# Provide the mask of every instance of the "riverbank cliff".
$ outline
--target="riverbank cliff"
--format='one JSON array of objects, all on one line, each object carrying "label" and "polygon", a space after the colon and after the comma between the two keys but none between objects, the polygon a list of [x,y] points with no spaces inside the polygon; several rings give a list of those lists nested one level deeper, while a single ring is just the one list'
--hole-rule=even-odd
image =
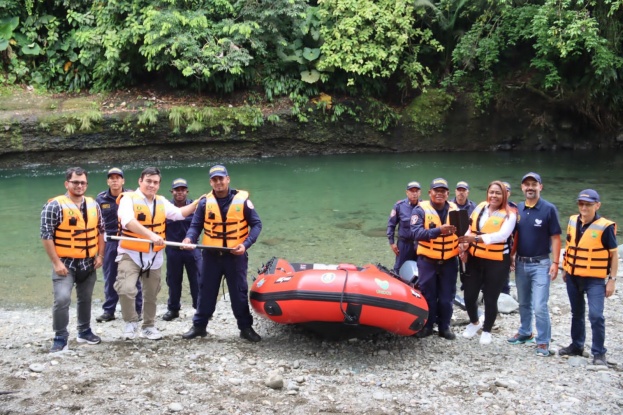
[{"label": "riverbank cliff", "polygon": [[432,89],[404,107],[396,108],[323,95],[296,109],[288,99],[267,103],[254,100],[248,95],[221,100],[210,97],[168,94],[136,89],[108,94],[71,96],[44,96],[28,90],[15,90],[0,101],[0,169],[35,164],[119,163],[137,160],[149,161],[263,157],[320,154],[445,151],[586,150],[600,148],[618,148],[623,142],[623,133],[605,133],[589,128],[576,117],[554,108],[527,93],[509,93],[505,103],[484,112],[476,108],[468,95],[452,96]]}]

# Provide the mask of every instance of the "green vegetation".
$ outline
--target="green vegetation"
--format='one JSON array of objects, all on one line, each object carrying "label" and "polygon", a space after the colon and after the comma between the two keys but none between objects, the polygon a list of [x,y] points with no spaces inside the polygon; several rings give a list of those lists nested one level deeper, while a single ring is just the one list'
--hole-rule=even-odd
[{"label": "green vegetation", "polygon": [[438,89],[427,89],[422,95],[418,97],[404,110],[403,121],[414,125],[415,130],[424,135],[440,132],[443,128],[445,117],[453,101],[453,97],[442,90]]},{"label": "green vegetation", "polygon": [[[107,1],[67,0],[0,0],[0,93],[12,85],[22,84],[53,92],[106,91],[132,86],[150,79],[178,89],[215,93],[224,96],[233,92],[247,91],[249,105],[221,115],[221,109],[197,109],[171,110],[168,117],[175,131],[191,132],[229,130],[237,124],[251,130],[266,122],[257,106],[289,98],[292,114],[304,123],[322,116],[332,121],[346,116],[370,124],[381,130],[391,128],[399,118],[395,107],[421,104],[427,90],[444,88],[451,95],[465,92],[483,114],[502,99],[509,88],[530,90],[561,110],[581,117],[585,122],[608,132],[622,126],[623,83],[623,0],[270,0],[111,0]],[[146,108],[138,115],[140,128],[147,128],[159,118],[156,109]],[[68,121],[65,132],[90,129],[98,119]],[[419,126],[425,131],[441,127],[436,119]],[[314,102],[324,94],[342,99]],[[443,109],[438,102],[429,105]]]}]

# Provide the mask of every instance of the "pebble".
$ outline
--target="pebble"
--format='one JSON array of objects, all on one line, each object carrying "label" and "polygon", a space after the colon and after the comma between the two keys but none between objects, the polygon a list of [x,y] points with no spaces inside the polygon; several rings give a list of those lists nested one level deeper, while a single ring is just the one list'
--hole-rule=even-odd
[{"label": "pebble", "polygon": [[276,373],[273,373],[268,375],[264,382],[267,387],[274,389],[279,389],[283,388],[284,384],[284,382],[283,378],[280,374]]},{"label": "pebble", "polygon": [[[59,392],[46,399],[29,401],[32,413],[60,413],[66,408],[79,407],[86,401],[97,401],[98,405],[89,408],[90,415],[118,413],[122,401],[124,413],[216,413],[249,414],[367,413],[442,414],[485,413],[510,415],[545,413],[572,415],[590,415],[618,413],[623,405],[620,388],[623,383],[623,371],[617,363],[623,356],[623,302],[610,297],[606,304],[607,339],[609,368],[593,366],[591,356],[563,358],[557,355],[547,359],[535,357],[533,344],[509,345],[505,339],[516,332],[519,322],[518,313],[499,314],[494,327],[492,344],[482,347],[477,339],[464,339],[460,334],[467,319],[466,311],[455,309],[454,321],[457,340],[448,341],[435,335],[424,339],[406,338],[385,334],[358,339],[327,341],[296,327],[281,326],[258,317],[253,325],[264,340],[256,345],[240,339],[229,301],[220,301],[210,326],[214,333],[206,339],[187,341],[171,336],[155,343],[146,340],[118,341],[123,322],[119,321],[94,325],[104,340],[100,345],[79,348],[71,339],[70,352],[51,356],[47,352],[50,342],[51,310],[0,310],[0,321],[9,322],[2,327],[0,364],[14,388],[39,396],[53,389]],[[550,305],[560,309],[560,319],[552,318],[552,350],[569,345],[569,308],[565,285],[559,279],[552,282]],[[169,333],[181,333],[188,329],[188,319],[169,322],[157,321],[158,328]],[[23,399],[4,399],[2,405],[5,412],[22,413]],[[35,321],[41,332],[23,330],[26,321]],[[75,307],[71,307],[70,328],[76,325]],[[44,377],[29,367],[37,364],[43,366]],[[586,348],[590,347],[590,327],[587,322]],[[594,400],[594,385],[598,385],[600,400]],[[158,316],[166,313],[166,304],[160,304]]]},{"label": "pebble", "polygon": [[37,373],[40,373],[44,371],[45,367],[43,364],[34,363],[29,366],[30,371]]}]

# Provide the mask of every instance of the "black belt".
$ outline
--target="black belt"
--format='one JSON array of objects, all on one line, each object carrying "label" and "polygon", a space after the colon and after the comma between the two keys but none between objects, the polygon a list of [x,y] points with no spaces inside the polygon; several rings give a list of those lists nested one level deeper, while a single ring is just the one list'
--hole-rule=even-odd
[{"label": "black belt", "polygon": [[524,257],[517,255],[516,260],[520,262],[531,263],[537,263],[545,259],[549,259],[549,255],[545,255],[533,257]]},{"label": "black belt", "polygon": [[[450,260],[451,259],[446,260],[442,260],[434,259],[421,255],[420,258],[427,262],[434,264],[441,265],[442,265]],[[451,258],[454,259],[454,258],[455,257]]]}]

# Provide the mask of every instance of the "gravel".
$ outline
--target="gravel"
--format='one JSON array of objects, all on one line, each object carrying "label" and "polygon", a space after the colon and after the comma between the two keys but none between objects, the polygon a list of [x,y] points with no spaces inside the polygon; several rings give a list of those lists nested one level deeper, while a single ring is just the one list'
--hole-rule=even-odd
[{"label": "gravel", "polygon": [[[107,323],[93,323],[93,329],[104,341],[98,345],[77,344],[75,340],[75,304],[71,310],[70,329],[73,333],[68,351],[52,354],[47,353],[53,336],[50,309],[0,310],[0,370],[0,414],[351,414],[611,414],[623,412],[622,366],[619,362],[623,353],[623,308],[620,297],[616,294],[606,301],[607,339],[609,368],[593,366],[591,357],[536,357],[534,345],[509,345],[505,339],[517,330],[519,314],[500,314],[493,332],[493,344],[480,346],[478,336],[468,340],[459,335],[468,319],[464,311],[456,308],[454,318],[455,342],[434,336],[422,340],[381,334],[363,339],[328,341],[298,327],[282,326],[257,317],[255,327],[264,340],[254,345],[240,338],[228,301],[220,301],[206,338],[187,341],[180,337],[191,325],[192,310],[182,310],[181,317],[171,322],[159,320],[157,325],[164,335],[161,341],[138,340],[126,341],[120,340],[123,323],[120,319]],[[569,344],[570,313],[564,285],[560,277],[552,284],[550,299],[552,322],[552,350]],[[586,351],[590,350],[591,333],[588,327]],[[164,304],[158,311],[159,316],[166,312]]]}]

